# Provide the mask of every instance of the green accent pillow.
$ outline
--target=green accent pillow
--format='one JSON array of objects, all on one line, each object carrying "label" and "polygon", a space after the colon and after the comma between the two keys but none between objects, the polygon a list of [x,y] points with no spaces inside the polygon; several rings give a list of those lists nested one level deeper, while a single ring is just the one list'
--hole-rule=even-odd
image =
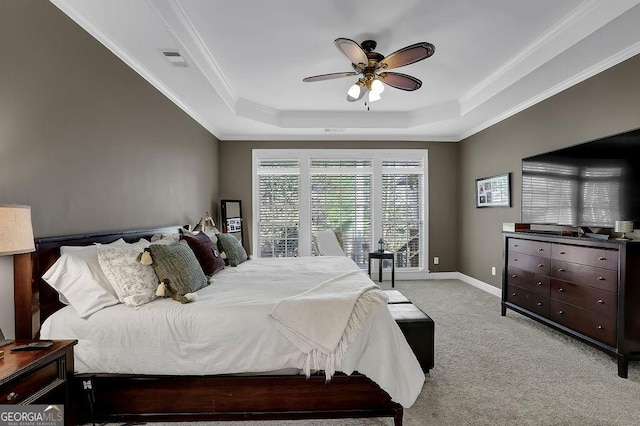
[{"label": "green accent pillow", "polygon": [[248,257],[246,252],[240,242],[235,236],[229,234],[221,233],[217,235],[219,247],[226,253],[227,260],[230,266],[237,266],[243,262],[247,261]]},{"label": "green accent pillow", "polygon": [[148,247],[152,258],[152,266],[160,282],[164,284],[169,291],[171,297],[183,303],[189,303],[191,300],[184,296],[187,294],[192,293],[208,285],[208,281],[194,253],[185,241],[181,241],[173,244],[152,244]]}]

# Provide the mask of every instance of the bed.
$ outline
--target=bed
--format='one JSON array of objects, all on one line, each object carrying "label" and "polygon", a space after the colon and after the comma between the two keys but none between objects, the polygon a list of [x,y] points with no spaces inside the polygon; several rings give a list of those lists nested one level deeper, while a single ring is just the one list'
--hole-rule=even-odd
[{"label": "bed", "polygon": [[[420,391],[424,377],[416,360],[386,308],[373,307],[356,336],[351,339],[349,348],[336,364],[337,370],[328,381],[325,367],[312,364],[310,377],[300,373],[309,365],[309,357],[303,354],[266,318],[281,301],[317,288],[317,284],[348,277],[361,278],[341,259],[259,259],[253,259],[235,268],[229,267],[214,275],[214,283],[198,291],[196,302],[184,305],[170,299],[159,299],[135,309],[119,304],[105,308],[82,320],[73,309],[59,301],[58,293],[41,278],[60,256],[60,246],[84,246],[94,243],[108,243],[121,238],[130,243],[159,234],[176,233],[178,226],[149,229],[36,239],[36,253],[15,256],[16,337],[20,339],[41,338],[77,338],[75,362],[76,373],[71,382],[78,422],[101,421],[160,421],[377,417],[393,417],[396,425],[402,425],[403,405],[409,407]],[[227,343],[234,340],[226,333],[233,324],[242,324],[251,329],[257,329],[262,338],[238,339],[232,344],[204,343],[193,337],[207,334],[207,327]],[[172,332],[140,345],[138,339],[153,333],[149,327],[163,323],[167,310],[179,313],[170,321],[171,327],[188,328],[187,334]],[[93,325],[101,318],[128,331],[122,342],[108,330],[99,335]],[[282,277],[298,275],[297,282],[282,283]],[[185,352],[189,346],[195,346],[196,357]],[[340,271],[335,278],[323,271],[332,270]],[[219,317],[208,317],[207,311],[221,313]],[[105,360],[94,355],[109,352]],[[270,290],[260,296],[260,286]],[[240,275],[245,285],[237,285]],[[220,357],[220,351],[228,354],[228,358]],[[132,323],[141,325],[132,330]],[[275,352],[277,356],[264,356]]]}]

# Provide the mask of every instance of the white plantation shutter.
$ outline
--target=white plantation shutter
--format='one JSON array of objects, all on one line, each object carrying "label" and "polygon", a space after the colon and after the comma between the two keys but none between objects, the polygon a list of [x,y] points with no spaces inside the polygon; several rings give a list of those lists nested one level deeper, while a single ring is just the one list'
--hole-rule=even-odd
[{"label": "white plantation shutter", "polygon": [[385,241],[387,250],[396,252],[396,262],[398,267],[418,267],[422,265],[423,257],[421,241],[423,233],[423,166],[421,161],[383,161],[382,188],[382,234]]},{"label": "white plantation shutter", "polygon": [[259,257],[292,257],[298,255],[299,239],[299,193],[300,179],[298,169],[299,161],[266,160],[260,162],[258,178],[259,196],[259,218],[260,222],[259,243]]},{"label": "white plantation shutter", "polygon": [[352,174],[314,174],[310,176],[311,184],[311,232],[327,229],[340,232],[342,237],[344,253],[361,266],[366,266],[367,258],[370,247],[371,235],[371,178],[369,174],[364,175]]},{"label": "white plantation shutter", "polygon": [[344,253],[363,268],[367,266],[369,252],[377,249],[378,239],[383,236],[389,250],[396,252],[396,268],[423,268],[426,247],[425,214],[425,190],[426,150],[254,150],[254,207],[259,219],[254,222],[254,245],[259,247],[259,257],[312,255],[312,234],[320,230],[329,229],[342,233]]}]

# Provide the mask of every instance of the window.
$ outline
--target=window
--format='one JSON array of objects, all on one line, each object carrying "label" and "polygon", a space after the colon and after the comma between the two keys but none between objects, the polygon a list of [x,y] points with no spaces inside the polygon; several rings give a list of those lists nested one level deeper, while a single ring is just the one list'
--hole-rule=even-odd
[{"label": "window", "polygon": [[387,249],[396,252],[396,268],[422,270],[426,258],[425,205],[427,199],[425,182],[427,158],[427,150],[253,150],[254,169],[253,192],[254,219],[254,244],[260,257],[303,256],[312,254],[312,234],[318,230],[329,229],[341,232],[344,252],[363,268],[367,266],[369,251],[377,249],[378,239],[384,238]]},{"label": "window", "polygon": [[357,263],[362,266],[368,261],[368,253],[371,246],[371,174],[332,174],[314,173],[310,176],[311,182],[311,232],[329,229],[341,232],[343,251]]},{"label": "window", "polygon": [[264,161],[259,164],[258,185],[259,202],[260,234],[259,257],[290,257],[298,255],[299,191],[299,163],[295,161],[279,161]]},{"label": "window", "polygon": [[397,253],[395,261],[398,267],[420,267],[422,250],[419,248],[423,225],[422,197],[423,191],[423,182],[422,165],[416,162],[404,162],[384,161],[383,165],[382,184],[382,219],[383,235],[388,249]]}]

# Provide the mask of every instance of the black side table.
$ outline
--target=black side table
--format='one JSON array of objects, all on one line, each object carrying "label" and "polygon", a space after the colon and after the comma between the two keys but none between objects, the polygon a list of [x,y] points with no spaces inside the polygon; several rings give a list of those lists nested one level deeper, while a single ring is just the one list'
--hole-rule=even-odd
[{"label": "black side table", "polygon": [[395,269],[394,252],[384,251],[385,252],[375,251],[373,252],[369,252],[368,261],[368,275],[371,276],[371,263],[372,259],[378,259],[379,261],[378,267],[379,273],[379,282],[382,282],[382,268],[383,260],[387,259],[391,261],[392,267],[391,278],[392,288],[394,287],[395,281]]}]

